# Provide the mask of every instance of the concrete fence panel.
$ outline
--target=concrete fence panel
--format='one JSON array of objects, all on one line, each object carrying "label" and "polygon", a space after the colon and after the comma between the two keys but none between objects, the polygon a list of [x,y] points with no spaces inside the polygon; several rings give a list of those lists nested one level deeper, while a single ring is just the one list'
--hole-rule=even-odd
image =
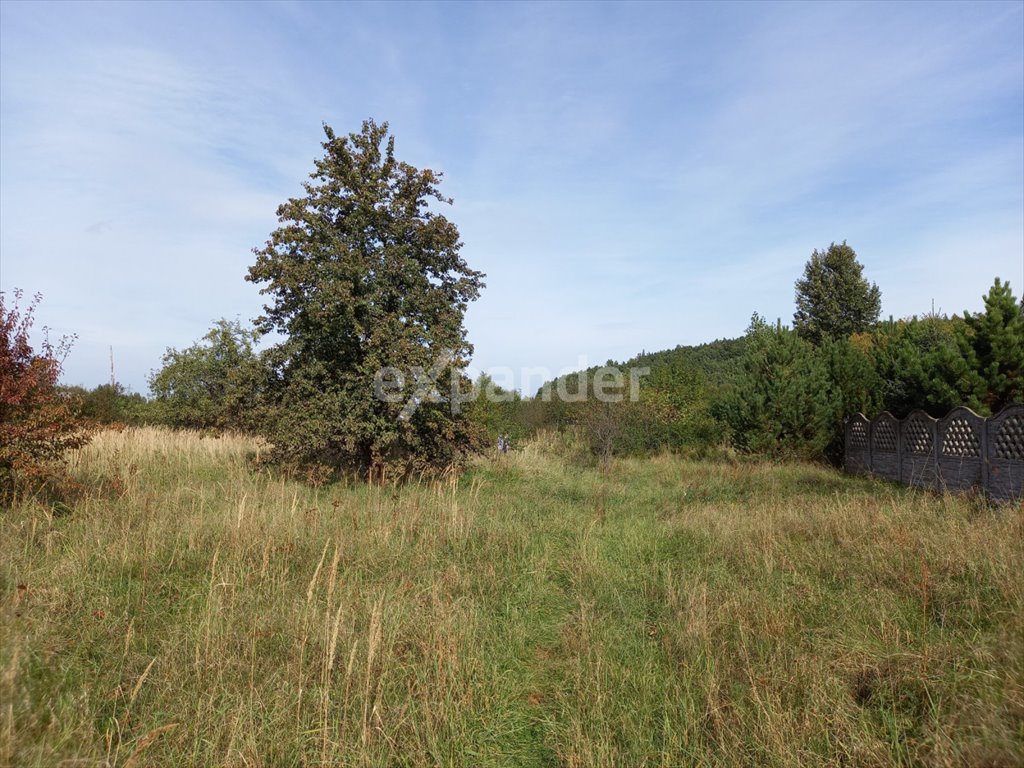
[{"label": "concrete fence panel", "polygon": [[900,472],[899,439],[900,423],[891,413],[884,412],[871,423],[871,461],[870,472],[883,478],[898,482],[901,478]]},{"label": "concrete fence panel", "polygon": [[901,422],[900,435],[901,441],[901,474],[902,482],[920,487],[931,488],[935,487],[937,474],[936,459],[936,443],[937,421],[922,411],[915,411]]},{"label": "concrete fence panel", "polygon": [[938,453],[938,476],[939,488],[943,490],[968,490],[972,488],[985,486],[984,464],[985,446],[985,419],[966,407],[961,407],[953,410],[938,423],[939,448]]},{"label": "concrete fence panel", "polygon": [[992,417],[984,418],[965,407],[956,408],[938,421],[922,411],[914,411],[902,421],[885,411],[872,421],[859,413],[847,420],[845,427],[845,465],[848,473],[865,474],[920,487],[954,491],[982,490],[991,498],[1002,501],[1024,499],[1024,405],[1010,405]]},{"label": "concrete fence panel", "polygon": [[1001,500],[1018,499],[1024,496],[1024,406],[1019,405],[1008,407],[989,419],[986,424],[988,471],[988,492],[993,498]]},{"label": "concrete fence panel", "polygon": [[858,474],[870,473],[871,467],[870,421],[862,414],[858,414],[847,420],[845,427],[846,431],[846,466],[848,471]]}]

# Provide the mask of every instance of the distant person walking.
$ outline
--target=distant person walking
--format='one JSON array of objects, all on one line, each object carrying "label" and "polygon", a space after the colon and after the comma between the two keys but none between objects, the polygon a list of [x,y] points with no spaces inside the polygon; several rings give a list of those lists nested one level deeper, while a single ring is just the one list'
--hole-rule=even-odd
[{"label": "distant person walking", "polygon": [[498,439],[498,447],[499,451],[503,454],[507,454],[510,444],[509,439],[507,434],[501,434]]}]

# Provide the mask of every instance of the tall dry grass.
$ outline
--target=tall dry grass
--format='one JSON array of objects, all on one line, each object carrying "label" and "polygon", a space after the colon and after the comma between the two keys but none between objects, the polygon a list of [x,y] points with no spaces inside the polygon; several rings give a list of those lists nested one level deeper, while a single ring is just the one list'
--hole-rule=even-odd
[{"label": "tall dry grass", "polygon": [[553,437],[475,466],[462,478],[397,487],[360,485],[308,488],[251,467],[262,446],[248,439],[142,429],[102,435],[73,458],[73,472],[92,492],[68,515],[28,503],[0,514],[0,764],[17,765],[356,765],[780,765],[1015,765],[1024,762],[1024,518],[1019,508],[990,509],[970,499],[939,497],[848,477],[818,467],[686,462],[672,457],[616,462],[605,472],[566,460],[570,452]]}]

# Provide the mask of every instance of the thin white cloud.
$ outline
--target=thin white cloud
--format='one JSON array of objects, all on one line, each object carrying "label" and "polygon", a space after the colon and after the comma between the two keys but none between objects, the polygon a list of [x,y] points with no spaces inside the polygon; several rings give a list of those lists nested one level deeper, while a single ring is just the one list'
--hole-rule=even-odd
[{"label": "thin white cloud", "polygon": [[285,5],[69,6],[61,17],[7,4],[0,30],[0,287],[19,285],[47,294],[40,317],[82,337],[68,370],[82,384],[106,379],[107,346],[113,343],[125,380],[139,388],[166,345],[188,345],[219,315],[253,317],[263,301],[242,277],[286,196],[297,194],[319,149],[321,119],[349,132],[367,115],[390,121],[402,159],[444,170],[469,264],[488,273],[488,287],[467,318],[477,366],[563,367],[585,353],[593,362],[742,332],[752,312],[790,319],[794,284],[813,248],[847,238],[883,291],[884,310],[898,315],[926,309],[931,299],[952,310],[977,305],[991,278],[1024,264],[1024,14],[1020,5],[637,5]]}]

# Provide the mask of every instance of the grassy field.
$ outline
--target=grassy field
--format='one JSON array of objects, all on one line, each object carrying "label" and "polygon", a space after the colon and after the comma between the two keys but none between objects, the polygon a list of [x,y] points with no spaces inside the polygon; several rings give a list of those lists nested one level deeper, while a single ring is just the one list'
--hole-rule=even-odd
[{"label": "grassy field", "polygon": [[616,461],[606,473],[576,460],[567,446],[541,441],[442,482],[403,487],[329,486],[315,490],[250,468],[259,445],[247,439],[142,430],[104,433],[74,458],[74,473],[92,491],[69,513],[27,503],[0,515],[0,764],[20,766],[617,766],[1024,765],[1024,513],[848,477],[817,466],[687,462],[673,457]]}]

